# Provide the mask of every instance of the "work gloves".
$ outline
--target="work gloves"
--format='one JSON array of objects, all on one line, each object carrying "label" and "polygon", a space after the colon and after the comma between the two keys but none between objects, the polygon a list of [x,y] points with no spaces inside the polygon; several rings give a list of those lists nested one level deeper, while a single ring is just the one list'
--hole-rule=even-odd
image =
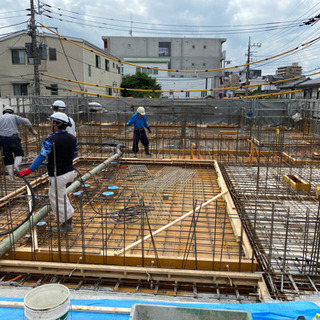
[{"label": "work gloves", "polygon": [[29,175],[29,174],[33,172],[29,169],[31,168],[29,168],[21,170],[17,173],[19,177],[21,177]]},{"label": "work gloves", "polygon": [[151,130],[149,126],[147,129],[150,134],[151,134]]}]

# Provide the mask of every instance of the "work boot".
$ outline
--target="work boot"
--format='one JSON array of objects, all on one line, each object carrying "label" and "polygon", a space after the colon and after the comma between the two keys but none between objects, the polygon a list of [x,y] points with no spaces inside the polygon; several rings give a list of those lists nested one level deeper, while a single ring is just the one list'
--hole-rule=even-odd
[{"label": "work boot", "polygon": [[19,170],[20,172],[19,165],[21,164],[22,160],[22,156],[16,156],[14,160],[14,167],[18,173]]},{"label": "work boot", "polygon": [[146,147],[145,150],[145,154],[151,156],[152,155],[149,151],[149,147]]},{"label": "work boot", "polygon": [[[69,219],[65,222],[60,225],[60,231],[61,233],[65,233],[72,232],[73,230],[72,222],[72,218]],[[58,232],[58,228],[57,227],[53,227],[55,228],[52,228],[53,233],[54,232]]]},{"label": "work boot", "polygon": [[9,181],[13,181],[12,182],[14,181],[14,176],[13,165],[7,165],[6,168],[9,176],[8,177]]}]

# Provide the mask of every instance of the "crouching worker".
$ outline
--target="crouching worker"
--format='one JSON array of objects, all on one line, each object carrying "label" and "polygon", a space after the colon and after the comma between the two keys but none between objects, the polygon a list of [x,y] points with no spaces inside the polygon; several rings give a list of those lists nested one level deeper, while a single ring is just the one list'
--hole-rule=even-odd
[{"label": "crouching worker", "polygon": [[[28,175],[37,169],[47,157],[48,159],[47,167],[49,178],[49,196],[51,207],[55,216],[59,218],[60,226],[60,232],[72,232],[72,218],[74,213],[74,209],[72,206],[66,193],[66,185],[74,180],[76,176],[76,174],[73,168],[73,159],[77,156],[78,148],[78,144],[75,136],[66,131],[67,126],[70,126],[71,124],[67,115],[59,112],[60,113],[55,113],[50,116],[51,128],[52,132],[44,141],[39,155],[35,159],[29,168],[19,171],[18,174],[21,177]],[[53,228],[56,233],[58,228]]]}]

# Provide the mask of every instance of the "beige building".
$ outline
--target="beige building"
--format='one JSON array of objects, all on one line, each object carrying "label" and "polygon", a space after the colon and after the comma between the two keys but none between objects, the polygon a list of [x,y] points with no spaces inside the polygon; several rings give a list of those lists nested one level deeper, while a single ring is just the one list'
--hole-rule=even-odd
[{"label": "beige building", "polygon": [[293,65],[289,66],[278,67],[276,71],[276,75],[291,76],[301,76],[302,74],[302,67],[297,64],[299,63],[293,63],[291,64]]},{"label": "beige building", "polygon": [[[120,95],[119,91],[109,88],[103,88],[87,85],[89,84],[119,87],[121,83],[121,64],[118,62],[106,57],[105,51],[82,39],[76,38],[67,38],[81,46],[75,45],[52,34],[44,34],[37,37],[38,46],[40,47],[39,54],[41,57],[39,68],[40,78],[40,95],[74,95],[78,94],[70,90],[86,91],[91,93],[113,95]],[[0,96],[4,98],[12,96],[27,95],[34,95],[34,73],[33,58],[28,57],[28,50],[26,50],[26,44],[31,42],[31,37],[24,32],[0,38],[0,68],[1,72],[0,83]],[[55,78],[49,77],[45,75],[50,75],[56,77],[79,81],[84,84],[74,83]]]}]

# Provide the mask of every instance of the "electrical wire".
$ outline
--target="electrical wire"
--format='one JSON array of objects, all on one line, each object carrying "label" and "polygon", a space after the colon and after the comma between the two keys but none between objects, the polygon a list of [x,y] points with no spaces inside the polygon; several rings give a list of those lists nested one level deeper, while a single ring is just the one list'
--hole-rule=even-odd
[{"label": "electrical wire", "polygon": [[[314,35],[314,28],[310,28],[299,31],[297,28],[293,29],[294,30],[281,31],[267,38],[260,40],[260,42],[264,43],[264,47],[268,48],[272,48],[275,41],[281,45],[277,49],[281,51],[282,49],[295,44],[302,35],[302,34],[308,31],[312,33],[311,36]],[[298,17],[298,21],[304,17],[309,16],[311,15],[309,14],[316,14],[309,12],[314,9],[315,9],[315,7],[319,5],[317,4],[303,14]],[[294,33],[294,39],[290,36]],[[266,56],[270,55],[268,54],[270,53],[266,52]],[[290,19],[291,18],[292,14],[289,15]],[[306,37],[303,38],[306,39]],[[267,44],[270,43],[270,45]]]},{"label": "electrical wire", "polygon": [[115,222],[116,223],[134,223],[140,220],[142,213],[147,213],[150,211],[154,210],[154,208],[155,207],[142,205],[138,204],[140,205],[131,206],[109,213],[109,218]]},{"label": "electrical wire", "polygon": [[[68,57],[65,50],[63,43],[61,38],[59,37],[60,42],[63,52],[68,64],[71,71],[74,77],[74,79],[78,80],[77,79],[76,75],[71,65]],[[78,85],[80,89],[81,91],[82,89],[82,88],[79,83]]]},{"label": "electrical wire", "polygon": [[319,41],[320,37],[313,38],[312,40],[305,42],[294,48],[280,53],[267,58],[266,59],[239,65],[235,66],[220,68],[213,69],[197,70],[181,70],[169,69],[149,67],[139,65],[120,60],[120,59],[112,57],[97,51],[88,48],[81,45],[76,42],[66,38],[54,31],[48,27],[40,23],[41,26],[46,29],[58,36],[71,43],[79,47],[91,52],[118,62],[120,63],[145,69],[174,72],[189,73],[206,73],[211,72],[231,69],[235,69],[246,66],[260,63],[268,60],[272,60],[281,56],[283,56],[300,49],[311,44],[313,44]]},{"label": "electrical wire", "polygon": [[[290,25],[282,27],[265,27],[257,28],[254,30],[250,29],[234,30],[227,30],[229,31],[224,30],[220,31],[212,30],[206,31],[188,30],[187,33],[191,35],[200,35],[205,36],[223,34],[233,34],[248,33],[263,32],[263,33],[272,31],[280,29],[290,29],[293,27]],[[153,30],[143,28],[135,27],[135,33],[152,34],[181,34],[185,35],[187,30],[161,30],[157,29]],[[89,24],[87,20],[83,20],[87,23],[81,23],[80,25],[84,27],[95,27],[101,29],[105,29],[117,31],[127,31],[128,26],[116,26],[104,23],[99,23],[98,25],[94,23],[90,23]],[[45,17],[63,22],[76,24],[79,26],[79,21],[75,20],[71,20],[58,18],[44,14]],[[304,25],[300,25],[301,28]]]},{"label": "electrical wire", "polygon": [[[153,23],[134,21],[125,20],[110,18],[99,16],[95,16],[89,15],[85,13],[81,13],[43,4],[51,9],[58,10],[59,13],[48,9],[44,9],[44,11],[54,14],[59,15],[59,17],[65,16],[69,18],[75,19],[77,21],[81,20],[85,21],[92,21],[87,18],[93,18],[92,23],[98,19],[105,21],[120,22],[124,22],[126,25],[124,26],[107,24],[111,26],[122,27],[127,30],[127,24],[130,23],[138,25],[143,25],[143,28],[134,27],[138,29],[146,30],[145,26],[158,27],[158,26],[165,27],[175,27],[183,28],[183,30],[164,30],[170,32],[198,32],[197,30],[191,31],[185,28],[196,28],[194,29],[203,28],[223,28],[227,29],[232,28],[239,28],[237,29],[252,27],[258,27],[258,29],[269,28],[275,28],[292,27],[293,24],[301,25],[305,20],[298,21],[298,20],[283,22],[275,22],[256,24],[232,25],[198,25],[176,24],[167,24]],[[81,16],[85,16],[86,19],[80,17],[76,17],[61,13],[62,11],[67,12]],[[229,32],[225,30],[215,31],[216,32]],[[253,32],[255,29],[249,29],[247,31]],[[104,22],[98,22],[100,25]],[[213,33],[213,30],[209,31]],[[236,32],[237,30],[233,30]]]},{"label": "electrical wire", "polygon": [[[0,26],[0,29],[9,28],[14,27],[12,26],[16,26],[27,23],[29,21],[25,21],[17,23],[13,24],[4,26]],[[21,32],[21,30],[17,31],[19,32],[13,32],[16,33]],[[1,34],[1,37],[4,37],[4,34]],[[12,33],[7,33],[10,34]]]},{"label": "electrical wire", "polygon": [[22,10],[7,11],[2,11],[1,10],[0,15],[5,15],[13,13],[22,12],[24,12],[28,10],[29,9],[20,9]]}]

